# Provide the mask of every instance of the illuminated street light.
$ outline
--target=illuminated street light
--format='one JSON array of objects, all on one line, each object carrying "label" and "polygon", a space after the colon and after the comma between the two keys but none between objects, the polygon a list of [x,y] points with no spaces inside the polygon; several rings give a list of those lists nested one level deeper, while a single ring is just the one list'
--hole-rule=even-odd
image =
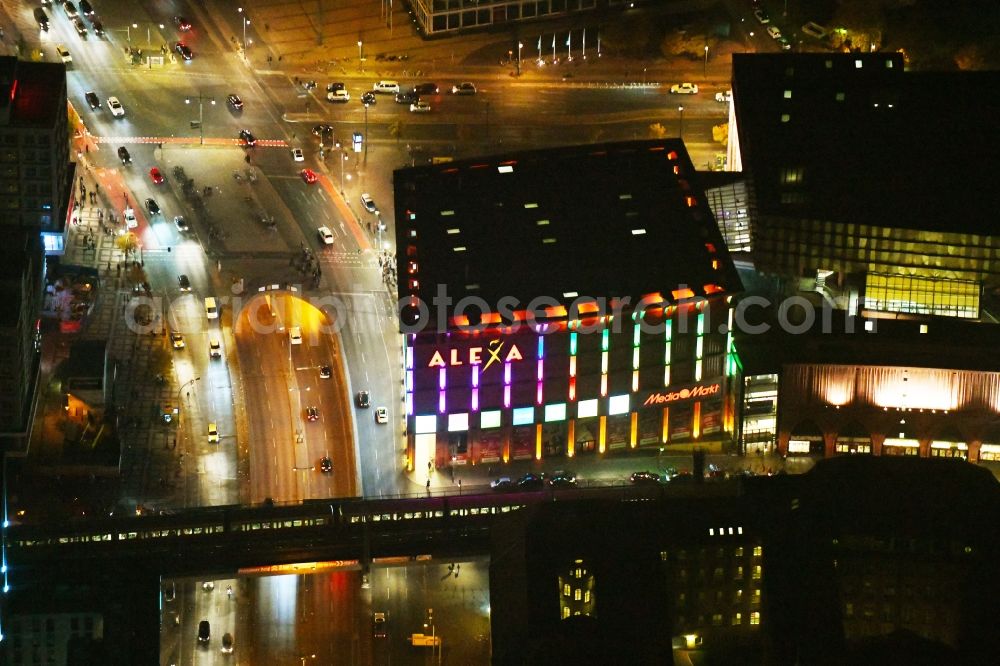
[{"label": "illuminated street light", "polygon": [[358,40],[357,45],[359,49],[359,64],[361,72],[363,73],[364,58],[363,57],[363,44],[362,40]]},{"label": "illuminated street light", "polygon": [[241,20],[243,31],[243,53],[245,60],[247,57],[247,47],[248,43],[246,30],[248,25],[250,24],[250,20],[243,14],[243,8],[239,6],[238,11],[241,15]]},{"label": "illuminated street light", "polygon": [[[199,119],[198,123],[200,132],[200,145],[204,145],[203,116],[203,102],[207,100],[213,105],[217,104],[215,98],[205,98],[200,92],[197,98],[199,109]],[[193,98],[185,98],[185,103],[190,104]]]},{"label": "illuminated street light", "polygon": [[704,61],[704,77],[707,81],[707,64],[708,60],[709,46],[706,44],[704,47],[704,52],[705,56]]},{"label": "illuminated street light", "polygon": [[678,106],[679,118],[679,138],[683,140],[683,115],[684,107],[681,105]]},{"label": "illuminated street light", "polygon": [[524,44],[520,40],[518,44],[517,65],[517,75],[520,76],[521,72],[521,52],[523,48]]}]

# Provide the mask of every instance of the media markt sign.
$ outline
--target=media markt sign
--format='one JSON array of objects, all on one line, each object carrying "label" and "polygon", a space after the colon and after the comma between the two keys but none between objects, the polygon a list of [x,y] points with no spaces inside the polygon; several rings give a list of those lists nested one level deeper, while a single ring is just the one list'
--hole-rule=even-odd
[{"label": "media markt sign", "polygon": [[645,400],[642,406],[652,406],[702,398],[717,395],[721,390],[721,383],[706,385],[699,385],[674,391],[659,391],[649,394]]}]

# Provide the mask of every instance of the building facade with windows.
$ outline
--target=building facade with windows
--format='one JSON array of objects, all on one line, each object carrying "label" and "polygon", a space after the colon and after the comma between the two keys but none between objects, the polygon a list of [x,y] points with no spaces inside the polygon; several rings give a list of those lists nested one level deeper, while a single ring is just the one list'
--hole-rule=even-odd
[{"label": "building facade with windows", "polygon": [[759,271],[785,278],[788,293],[811,292],[854,314],[869,313],[880,316],[943,316],[977,319],[1000,304],[1000,235],[993,220],[1000,201],[989,167],[1000,153],[1000,138],[978,129],[994,125],[1000,102],[981,93],[1000,84],[999,72],[905,72],[901,53],[865,54],[734,54],[733,78],[734,106],[731,114],[732,168],[742,168],[751,183],[756,212],[752,234],[754,264]]},{"label": "building facade with windows", "polygon": [[739,290],[739,280],[680,141],[665,140],[534,151],[397,171],[395,177],[401,330],[404,335],[405,406],[410,468],[605,454],[646,446],[689,446],[695,443],[718,449],[731,440],[735,429],[736,367],[732,350],[730,296]]},{"label": "building facade with windows", "polygon": [[604,9],[625,9],[642,4],[643,0],[554,0],[407,0],[421,32],[427,37],[446,36],[508,24],[569,16],[574,14]]},{"label": "building facade with windows", "polygon": [[43,261],[37,229],[0,227],[0,232],[5,236],[3,245],[0,249],[0,441],[9,437],[20,443],[6,442],[6,446],[15,447],[25,445],[34,403],[36,383],[39,369],[40,329],[39,315],[42,301]]}]

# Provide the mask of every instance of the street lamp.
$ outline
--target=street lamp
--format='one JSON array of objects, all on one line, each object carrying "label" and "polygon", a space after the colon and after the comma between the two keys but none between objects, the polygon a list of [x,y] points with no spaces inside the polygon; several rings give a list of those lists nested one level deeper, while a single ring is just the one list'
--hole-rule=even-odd
[{"label": "street lamp", "polygon": [[[204,145],[203,116],[203,101],[207,100],[213,105],[217,104],[215,98],[204,98],[200,92],[197,97],[199,108],[199,119],[198,123],[200,132],[200,145]],[[193,98],[185,98],[185,103],[190,104]]]},{"label": "street lamp", "polygon": [[344,196],[344,162],[349,159],[340,142],[336,142],[335,145],[340,163],[340,192],[343,198]]},{"label": "street lamp", "polygon": [[679,138],[683,140],[683,115],[684,107],[681,105],[678,106],[679,118]]},{"label": "street lamp", "polygon": [[238,11],[241,15],[241,20],[243,31],[243,53],[245,60],[247,56],[247,46],[246,27],[250,22],[243,13],[243,8],[239,6]]},{"label": "street lamp", "polygon": [[368,131],[368,112],[369,104],[367,102],[363,103],[365,116],[364,149],[365,162],[367,161],[368,149],[369,142]]},{"label": "street lamp", "polygon": [[523,43],[519,41],[518,45],[517,68],[517,75],[520,76],[521,72],[521,51],[523,48]]},{"label": "street lamp", "polygon": [[708,60],[709,46],[706,44],[704,47],[704,56],[705,54],[704,63],[704,77],[707,81],[707,64]]},{"label": "street lamp", "polygon": [[362,73],[364,72],[363,67],[364,62],[363,53],[363,42],[359,39],[357,43],[359,50],[359,66]]}]

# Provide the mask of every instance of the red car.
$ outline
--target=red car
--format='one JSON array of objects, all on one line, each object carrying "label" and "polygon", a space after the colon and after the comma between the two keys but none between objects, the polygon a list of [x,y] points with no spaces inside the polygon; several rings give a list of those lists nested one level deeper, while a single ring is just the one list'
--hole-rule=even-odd
[{"label": "red car", "polygon": [[164,183],[164,178],[161,173],[157,167],[154,167],[150,169],[149,175],[153,183],[158,185]]},{"label": "red car", "polygon": [[178,30],[184,32],[189,31],[193,28],[191,24],[185,17],[179,16],[175,16],[174,21],[178,28]]},{"label": "red car", "polygon": [[303,169],[300,174],[306,183],[311,184],[315,183],[318,179],[318,175],[314,171],[310,169]]}]

